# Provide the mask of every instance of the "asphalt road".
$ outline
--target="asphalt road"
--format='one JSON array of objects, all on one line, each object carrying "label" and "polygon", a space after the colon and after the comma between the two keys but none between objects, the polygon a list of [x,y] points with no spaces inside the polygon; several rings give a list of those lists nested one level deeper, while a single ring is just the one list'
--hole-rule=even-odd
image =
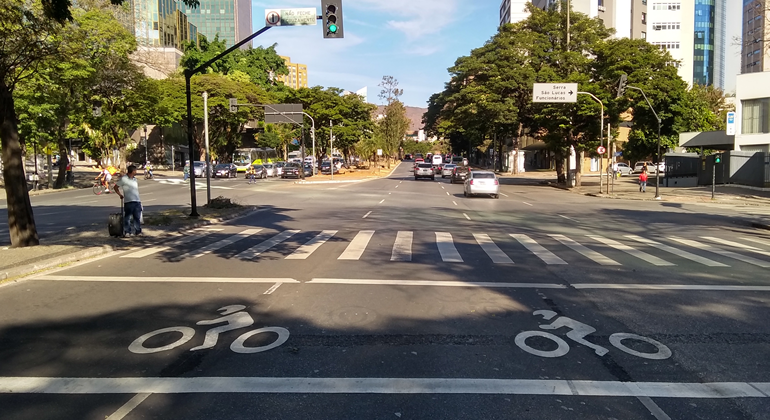
[{"label": "asphalt road", "polygon": [[231,190],[248,204],[260,204],[261,212],[220,226],[192,231],[181,240],[152,248],[136,249],[0,287],[0,419],[253,419],[770,419],[770,326],[770,234],[738,226],[730,218],[663,203],[595,199],[534,185],[502,185],[500,199],[462,197],[462,187],[443,180],[414,182],[404,164],[390,178],[357,184],[262,186],[260,191]]}]

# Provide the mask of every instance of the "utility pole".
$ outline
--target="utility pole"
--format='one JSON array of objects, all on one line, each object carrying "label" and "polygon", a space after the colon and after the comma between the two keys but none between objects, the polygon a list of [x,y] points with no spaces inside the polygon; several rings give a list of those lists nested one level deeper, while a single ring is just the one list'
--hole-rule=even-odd
[{"label": "utility pole", "polygon": [[569,51],[570,37],[570,12],[571,4],[570,0],[566,0],[566,15],[567,19],[566,30],[566,50]]},{"label": "utility pole", "polygon": [[206,169],[207,191],[207,203],[211,203],[211,184],[210,175],[211,171],[210,164],[211,159],[210,158],[209,137],[208,114],[208,106],[207,101],[208,97],[208,93],[204,91],[202,95],[204,103],[204,129],[206,161]]},{"label": "utility pole", "polygon": [[[584,94],[589,96],[593,99],[600,104],[601,108],[600,127],[600,145],[603,145],[604,137],[603,133],[604,121],[604,106],[601,100],[594,95],[590,93],[586,92],[576,92],[579,94]],[[599,193],[601,194],[603,191],[603,158],[600,154],[600,169],[599,167],[600,186]],[[609,140],[608,145],[609,147]]]},{"label": "utility pole", "polygon": [[330,160],[330,167],[331,179],[333,182],[333,174],[335,167],[333,159],[333,124],[331,120],[330,121],[330,150],[329,154]]}]

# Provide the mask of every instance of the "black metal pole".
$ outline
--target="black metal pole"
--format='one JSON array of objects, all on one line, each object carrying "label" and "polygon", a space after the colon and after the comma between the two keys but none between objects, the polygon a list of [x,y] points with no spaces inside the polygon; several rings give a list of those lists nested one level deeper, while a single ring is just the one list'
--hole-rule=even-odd
[{"label": "black metal pole", "polygon": [[187,119],[188,137],[188,141],[190,161],[190,179],[191,201],[191,210],[190,217],[198,218],[196,195],[194,169],[194,146],[191,95],[191,76],[204,70],[212,64],[268,30],[272,26],[266,26],[244,39],[193,70],[186,69],[184,72],[186,83]]},{"label": "black metal pole", "polygon": [[660,177],[661,152],[661,121],[658,117],[658,128],[657,151],[657,157],[656,180],[656,186],[655,199],[659,199],[661,198],[659,193]]},{"label": "black metal pole", "polygon": [[712,192],[711,199],[714,200],[715,200],[715,181],[716,163],[716,159],[714,159],[714,163],[712,165]]}]

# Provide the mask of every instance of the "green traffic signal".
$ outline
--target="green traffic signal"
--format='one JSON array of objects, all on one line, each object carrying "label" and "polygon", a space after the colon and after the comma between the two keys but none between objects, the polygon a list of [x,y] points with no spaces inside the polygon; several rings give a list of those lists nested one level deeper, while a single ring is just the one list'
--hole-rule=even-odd
[{"label": "green traffic signal", "polygon": [[338,28],[336,27],[338,26],[333,24],[329,26],[329,32],[332,33],[336,33]]}]

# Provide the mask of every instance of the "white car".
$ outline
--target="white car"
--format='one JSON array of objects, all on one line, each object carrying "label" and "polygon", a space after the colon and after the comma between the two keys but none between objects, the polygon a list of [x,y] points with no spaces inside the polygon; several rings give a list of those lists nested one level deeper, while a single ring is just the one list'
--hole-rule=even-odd
[{"label": "white car", "polygon": [[279,175],[275,165],[273,164],[264,164],[263,166],[265,169],[267,178],[268,177],[276,177]]},{"label": "white car", "polygon": [[499,182],[494,172],[486,171],[471,171],[465,181],[464,186],[464,195],[467,197],[480,194],[489,195],[496,199],[499,198]]},{"label": "white car", "polygon": [[631,175],[633,173],[632,168],[627,164],[622,162],[618,162],[620,163],[617,163],[617,171],[620,175],[621,176]]}]

